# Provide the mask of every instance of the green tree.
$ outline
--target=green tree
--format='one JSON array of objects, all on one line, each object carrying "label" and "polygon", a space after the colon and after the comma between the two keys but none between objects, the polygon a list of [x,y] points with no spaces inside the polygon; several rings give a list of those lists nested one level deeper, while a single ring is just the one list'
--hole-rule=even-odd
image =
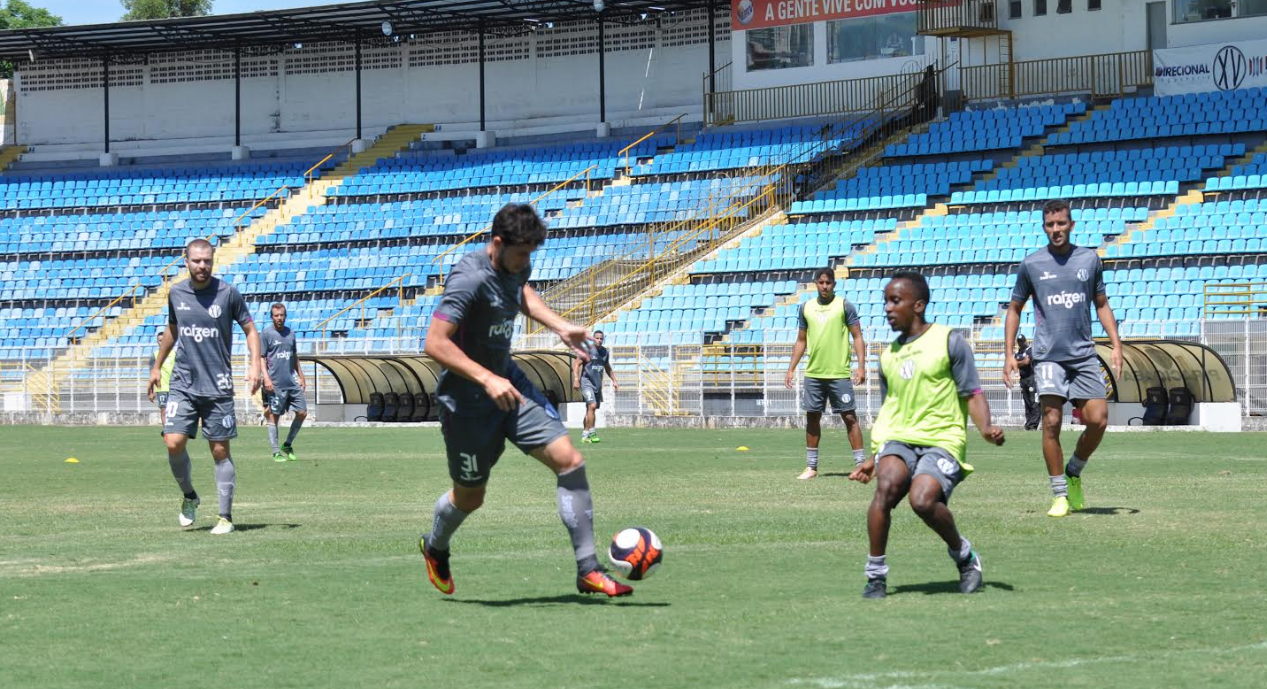
[{"label": "green tree", "polygon": [[213,0],[120,0],[126,12],[120,19],[125,20],[148,20],[207,15],[212,11]]},{"label": "green tree", "polygon": [[[6,6],[0,8],[0,29],[12,29],[45,27],[62,25],[61,17],[54,15],[46,9],[34,7],[22,0],[8,0]],[[15,64],[5,61],[0,61],[0,78],[11,78],[15,68]]]}]

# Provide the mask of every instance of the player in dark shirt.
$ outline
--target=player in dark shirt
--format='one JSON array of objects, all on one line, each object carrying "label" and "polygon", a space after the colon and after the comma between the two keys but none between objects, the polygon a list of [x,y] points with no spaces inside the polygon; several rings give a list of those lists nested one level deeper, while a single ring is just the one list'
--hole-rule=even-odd
[{"label": "player in dark shirt", "polygon": [[[1042,448],[1054,500],[1048,516],[1064,517],[1072,510],[1084,509],[1086,503],[1080,474],[1101,441],[1107,426],[1107,393],[1092,335],[1091,312],[1093,308],[1112,345],[1110,365],[1114,375],[1120,377],[1122,366],[1121,344],[1104,282],[1102,265],[1096,250],[1072,244],[1074,226],[1069,203],[1062,200],[1051,200],[1042,207],[1043,227],[1050,244],[1026,257],[1018,267],[1017,278],[1005,322],[1005,362],[1003,378],[1009,389],[1019,365],[1014,353],[1021,312],[1032,297],[1037,318],[1032,358],[1043,418]],[[1064,402],[1070,401],[1081,411],[1084,430],[1070,459],[1065,464],[1060,439]]]},{"label": "player in dark shirt", "polygon": [[[294,330],[286,326],[287,310],[283,303],[273,303],[270,309],[272,324],[261,333],[261,343],[264,357],[262,398],[265,408],[265,417],[274,462],[296,461],[293,444],[307,416],[307,409],[305,396],[306,380],[299,364],[296,336]],[[278,420],[286,411],[294,411],[294,416],[285,442],[279,446]]]},{"label": "player in dark shirt", "polygon": [[196,436],[200,425],[212,453],[219,497],[220,519],[210,532],[216,536],[234,531],[231,511],[236,482],[236,472],[230,453],[230,440],[236,436],[233,373],[231,360],[233,323],[237,322],[246,336],[250,354],[246,382],[253,394],[260,386],[260,342],[252,319],[241,295],[231,284],[213,276],[214,248],[207,240],[196,239],[185,248],[185,261],[190,277],[172,286],[168,298],[168,335],[162,338],[151,369],[148,395],[152,401],[161,382],[160,362],[164,361],[175,345],[179,348],[171,378],[163,433],[172,472],[184,495],[179,522],[181,526],[192,526],[200,500],[192,484],[190,459],[186,449],[188,439]]},{"label": "player in dark shirt", "polygon": [[529,284],[530,256],[546,240],[546,227],[530,205],[508,204],[495,215],[489,244],[462,257],[448,276],[443,297],[434,312],[426,338],[425,352],[444,367],[437,388],[441,424],[453,486],[436,501],[432,529],[419,539],[430,582],[443,593],[451,595],[455,589],[449,566],[449,540],[465,518],[483,504],[489,473],[502,454],[507,440],[551,469],[557,476],[558,512],[571,537],[577,564],[577,590],[616,596],[631,594],[633,589],[610,578],[597,560],[592,521],[593,507],[583,458],[573,445],[554,408],[510,359],[516,317],[522,313],[551,329],[584,361],[589,332],[558,317]]}]

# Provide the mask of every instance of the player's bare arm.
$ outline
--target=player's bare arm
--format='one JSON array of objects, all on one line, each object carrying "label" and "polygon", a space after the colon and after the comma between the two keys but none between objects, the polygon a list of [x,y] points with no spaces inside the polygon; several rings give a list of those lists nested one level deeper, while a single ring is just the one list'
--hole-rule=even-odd
[{"label": "player's bare arm", "polygon": [[429,327],[424,346],[424,352],[450,371],[470,381],[480,385],[501,411],[510,411],[524,401],[522,396],[509,380],[496,375],[467,356],[452,339],[457,330],[457,325],[443,319],[433,318]]},{"label": "player's bare arm", "polygon": [[306,379],[304,376],[302,368],[300,364],[297,348],[292,357],[293,369],[301,391],[306,391]]},{"label": "player's bare arm", "polygon": [[572,365],[572,381],[573,389],[576,390],[580,388],[580,382],[582,363],[579,358],[574,358]]},{"label": "player's bare arm", "polygon": [[1095,298],[1096,311],[1100,322],[1110,340],[1112,349],[1110,357],[1110,363],[1115,379],[1120,379],[1123,365],[1122,354],[1122,347],[1115,318],[1106,294],[1098,294]]},{"label": "player's bare arm", "polygon": [[1019,365],[1015,357],[1016,337],[1019,329],[1021,314],[1027,300],[1020,301],[1012,300],[1008,304],[1005,322],[1005,341],[1004,346],[1005,360],[1003,374],[1003,382],[1008,389],[1013,388],[1013,377],[1015,373],[1019,377]]},{"label": "player's bare arm", "polygon": [[798,330],[797,339],[793,346],[790,364],[785,376],[785,386],[791,390],[794,386],[795,372],[797,367],[807,348],[807,330],[803,328]]},{"label": "player's bare arm", "polygon": [[847,327],[852,337],[852,341],[857,367],[853,374],[853,383],[860,386],[866,382],[866,347],[861,328],[859,324],[856,323]]},{"label": "player's bare arm", "polygon": [[246,379],[246,383],[252,395],[260,389],[261,381],[261,372],[264,368],[261,353],[262,349],[259,334],[253,321],[248,321],[241,326],[246,338],[249,351],[249,362]]},{"label": "player's bare arm", "polygon": [[968,397],[968,409],[969,415],[984,439],[994,445],[1001,446],[1005,443],[1005,435],[1003,429],[993,424],[988,401],[983,393],[977,392]]},{"label": "player's bare arm", "polygon": [[610,379],[614,390],[619,391],[620,387],[612,368],[608,360],[604,365],[606,373]]},{"label": "player's bare arm", "polygon": [[529,317],[543,324],[548,328],[558,334],[564,344],[570,347],[582,361],[588,361],[589,357],[584,347],[585,342],[591,337],[587,328],[570,323],[557,314],[548,306],[531,285],[525,285],[523,289],[523,298],[521,304],[521,311]]}]

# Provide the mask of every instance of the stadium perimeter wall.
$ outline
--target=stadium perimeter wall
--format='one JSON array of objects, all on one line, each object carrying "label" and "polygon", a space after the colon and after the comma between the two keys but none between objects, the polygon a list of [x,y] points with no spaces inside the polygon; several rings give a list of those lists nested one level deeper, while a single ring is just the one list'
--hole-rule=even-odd
[{"label": "stadium perimeter wall", "polygon": [[[111,64],[110,132],[112,140],[154,140],[230,136],[234,133],[234,65],[231,51],[192,51],[152,55],[146,64]],[[514,122],[568,116],[599,122],[597,32],[594,24],[558,24],[526,35],[486,40],[486,115],[489,122]],[[479,130],[478,45],[473,34],[453,33],[422,37],[390,46],[364,48],[362,64],[363,126],[380,128],[407,121]],[[351,43],[321,43],[289,48],[277,55],[242,56],[242,134],[248,136],[281,132],[352,130],[356,122],[354,49]],[[621,120],[668,109],[699,112],[702,100],[702,76],[708,69],[707,16],[700,10],[646,24],[606,28],[606,89],[608,121],[618,126]],[[29,145],[103,142],[104,124],[100,61],[94,60],[41,60],[19,66],[17,140]],[[714,25],[719,63],[729,52],[729,17],[720,12]]]}]

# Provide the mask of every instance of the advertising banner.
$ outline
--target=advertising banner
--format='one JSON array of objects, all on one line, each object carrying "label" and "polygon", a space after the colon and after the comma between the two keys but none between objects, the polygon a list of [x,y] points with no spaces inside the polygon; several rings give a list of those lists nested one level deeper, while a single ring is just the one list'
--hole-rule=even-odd
[{"label": "advertising banner", "polygon": [[914,11],[921,5],[920,0],[731,0],[732,10],[732,30],[738,31],[830,20],[838,20]]},{"label": "advertising banner", "polygon": [[1267,87],[1267,39],[1212,44],[1154,51],[1154,90],[1157,95],[1170,95]]}]

